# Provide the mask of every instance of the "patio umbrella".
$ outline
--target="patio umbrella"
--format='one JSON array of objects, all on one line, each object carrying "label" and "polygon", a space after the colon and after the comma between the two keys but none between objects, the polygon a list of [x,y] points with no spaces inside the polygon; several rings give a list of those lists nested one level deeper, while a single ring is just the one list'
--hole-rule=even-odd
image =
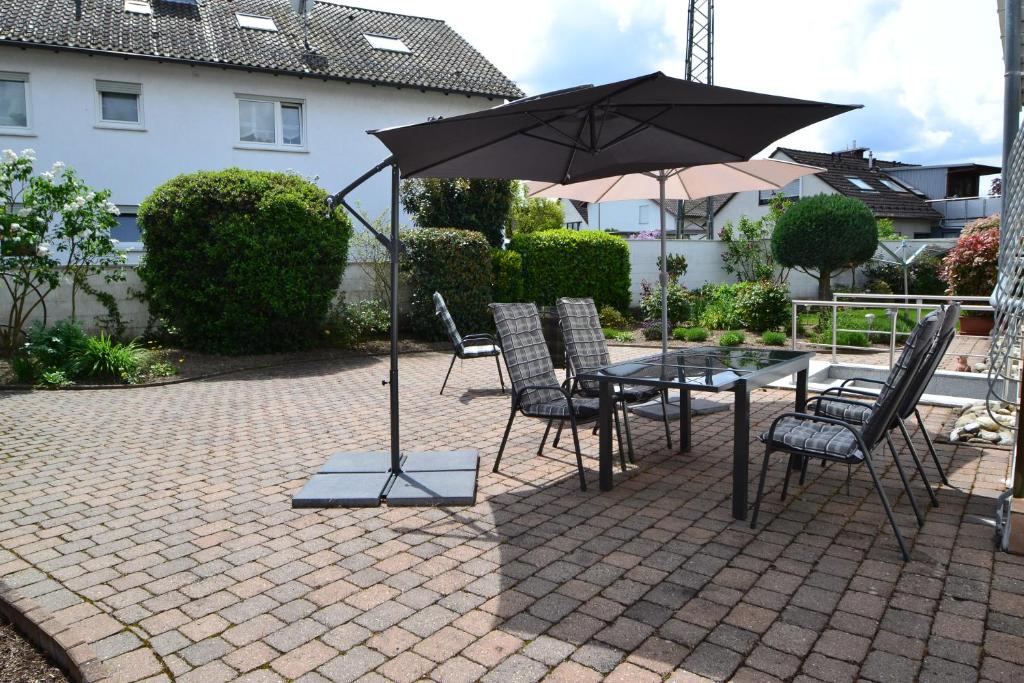
[{"label": "patio umbrella", "polygon": [[[427,476],[456,466],[450,456],[423,458],[417,452],[402,458],[399,442],[398,360],[397,350],[399,226],[398,195],[400,177],[448,177],[543,180],[562,183],[629,173],[748,159],[773,141],[803,127],[857,107],[781,97],[688,82],[657,73],[599,86],[584,86],[522,99],[479,112],[394,128],[372,131],[393,154],[332,197],[389,249],[392,262],[391,274],[390,453],[359,453],[343,459],[331,473],[321,469],[321,475],[345,474],[348,484],[322,478],[316,487],[313,481],[293,499],[293,506],[379,504],[381,499],[409,504],[472,503],[475,499],[475,453],[471,476],[459,480],[473,483],[453,485],[450,495],[431,486],[451,483],[453,476]],[[391,237],[381,234],[345,198],[374,174],[391,169]]]},{"label": "patio umbrella", "polygon": [[739,162],[728,162],[629,174],[567,184],[548,183],[532,181],[527,182],[529,197],[563,198],[592,202],[659,198],[660,214],[662,325],[662,351],[666,354],[668,336],[667,243],[664,204],[666,199],[689,200],[727,193],[755,190],[780,189],[800,177],[821,172],[826,169],[771,158]]}]

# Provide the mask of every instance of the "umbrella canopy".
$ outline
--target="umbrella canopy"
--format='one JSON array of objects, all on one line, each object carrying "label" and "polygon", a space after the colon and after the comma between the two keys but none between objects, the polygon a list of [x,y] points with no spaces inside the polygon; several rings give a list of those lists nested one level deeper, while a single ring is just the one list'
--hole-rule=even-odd
[{"label": "umbrella canopy", "polygon": [[526,98],[479,112],[371,132],[390,149],[404,177],[455,177],[532,180],[566,183],[630,173],[749,159],[774,141],[798,129],[858,107],[782,97],[684,81],[657,73],[600,86],[587,86]]},{"label": "umbrella canopy", "polygon": [[742,191],[780,189],[802,176],[823,172],[824,168],[771,159],[759,159],[742,162],[729,162],[667,170],[663,173],[634,173],[568,184],[527,181],[528,196],[581,200],[592,203],[623,200],[658,199],[661,191],[662,175],[664,180],[664,199],[689,200]]}]

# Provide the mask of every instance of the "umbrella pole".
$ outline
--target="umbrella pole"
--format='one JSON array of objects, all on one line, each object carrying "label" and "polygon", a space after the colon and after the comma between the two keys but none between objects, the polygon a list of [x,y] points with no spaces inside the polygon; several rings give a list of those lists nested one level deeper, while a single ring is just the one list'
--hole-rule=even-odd
[{"label": "umbrella pole", "polygon": [[400,257],[399,224],[399,209],[400,169],[396,162],[392,165],[391,194],[390,285],[390,359],[389,379],[390,399],[390,441],[391,471],[396,474],[401,472],[399,413],[398,339],[399,261]]},{"label": "umbrella pole", "polygon": [[664,206],[666,190],[666,171],[658,171],[659,193],[660,237],[661,262],[660,273],[662,325],[662,353],[667,354],[668,347],[667,338],[669,333],[668,316],[668,294],[667,287],[668,283],[667,264],[667,245],[666,224]]}]

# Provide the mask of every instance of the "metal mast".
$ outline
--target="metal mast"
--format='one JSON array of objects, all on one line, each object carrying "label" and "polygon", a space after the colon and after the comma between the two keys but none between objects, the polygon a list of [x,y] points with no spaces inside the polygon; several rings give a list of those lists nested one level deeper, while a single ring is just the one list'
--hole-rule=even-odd
[{"label": "metal mast", "polygon": [[[689,0],[687,18],[687,41],[685,59],[685,80],[713,85],[714,0]],[[688,208],[701,211],[705,217],[704,224],[707,230],[707,239],[714,239],[713,216],[713,196],[689,202],[680,202],[677,222],[678,228],[677,237],[683,237],[682,232]]]}]

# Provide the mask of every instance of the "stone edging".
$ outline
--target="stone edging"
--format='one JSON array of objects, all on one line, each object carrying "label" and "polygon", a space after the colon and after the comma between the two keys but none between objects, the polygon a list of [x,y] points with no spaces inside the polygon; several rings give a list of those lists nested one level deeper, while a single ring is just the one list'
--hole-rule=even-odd
[{"label": "stone edging", "polygon": [[106,669],[93,650],[76,629],[59,622],[33,600],[23,596],[0,580],[0,614],[10,621],[25,638],[49,655],[71,680],[77,683],[97,683],[108,680]]}]

